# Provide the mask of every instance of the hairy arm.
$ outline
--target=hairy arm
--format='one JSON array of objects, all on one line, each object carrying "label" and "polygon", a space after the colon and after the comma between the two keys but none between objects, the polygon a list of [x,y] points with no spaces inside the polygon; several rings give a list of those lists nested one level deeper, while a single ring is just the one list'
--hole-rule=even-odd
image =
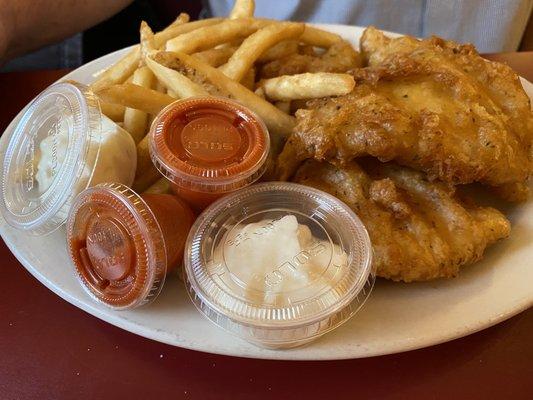
[{"label": "hairy arm", "polygon": [[110,17],[129,4],[133,0],[15,0],[0,0],[0,63],[48,44],[54,43],[92,26]]}]

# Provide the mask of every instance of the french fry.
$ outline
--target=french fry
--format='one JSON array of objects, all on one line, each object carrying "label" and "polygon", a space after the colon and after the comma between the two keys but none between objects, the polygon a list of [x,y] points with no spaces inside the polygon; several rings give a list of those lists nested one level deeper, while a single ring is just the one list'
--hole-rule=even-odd
[{"label": "french fry", "polygon": [[[277,109],[274,105],[263,99],[239,83],[234,81],[226,76],[218,69],[214,68],[192,56],[182,53],[166,53],[169,59],[174,57],[174,65],[171,67],[177,69],[191,80],[199,81],[203,83],[206,91],[210,94],[216,95],[220,95],[234,99],[247,106],[261,117],[270,131],[273,142],[282,142],[290,133],[294,125],[294,118]],[[160,52],[156,55],[161,56],[164,52]]]},{"label": "french fry", "polygon": [[225,20],[215,25],[205,26],[184,34],[178,36],[170,40],[166,44],[166,51],[176,51],[188,54],[199,52],[216,46],[225,43],[233,41],[237,38],[247,36],[261,28],[272,23],[271,21],[246,18],[245,19]]},{"label": "french fry", "polygon": [[[91,85],[92,90],[97,90],[118,83],[124,82],[135,70],[138,66],[141,59],[140,46],[136,45],[121,59],[116,63],[101,74]],[[186,23],[182,23],[186,18],[180,18],[182,14],[168,27],[162,31],[155,34],[154,41],[157,48],[162,46],[171,38],[211,24],[215,24],[221,21],[220,17]]]},{"label": "french fry", "polygon": [[294,40],[289,40],[287,41],[283,41],[273,46],[264,52],[257,60],[257,61],[261,63],[265,63],[282,58],[295,53],[298,51],[298,42]]},{"label": "french fry", "polygon": [[279,109],[285,113],[288,114],[290,114],[291,108],[291,102],[289,101],[279,101],[274,104],[278,109]]},{"label": "french fry", "polygon": [[[148,25],[143,21],[140,28],[141,44],[141,53],[146,64],[162,84],[179,98],[184,98],[194,96],[200,96],[208,93],[199,85],[193,82],[178,72],[166,66],[164,66],[174,59],[169,60],[169,53],[165,52],[156,52],[154,44],[154,34]],[[154,57],[158,58],[155,61]]]},{"label": "french fry", "polygon": [[276,101],[288,101],[292,100],[318,98],[329,96],[338,96],[350,93],[354,89],[355,83],[353,76],[347,74],[318,72],[320,73],[308,73],[293,75],[286,75],[274,78],[264,80],[258,84],[263,88],[267,98]]},{"label": "french fry", "polygon": [[114,85],[100,90],[96,92],[97,96],[104,102],[109,103],[113,106],[123,107],[125,106],[139,110],[149,114],[156,115],[165,107],[177,99],[155,90],[146,88],[133,84],[127,84]]},{"label": "french fry", "polygon": [[125,108],[123,105],[110,103],[109,102],[101,101],[100,104],[101,109],[102,113],[112,120],[116,122],[118,122],[123,121],[124,117]]},{"label": "french fry", "polygon": [[[148,119],[148,114],[144,111],[129,107],[125,109],[124,118],[124,127],[131,135],[137,144],[144,136],[146,132]],[[148,67],[144,66],[136,70],[133,76],[132,83],[148,89],[153,86],[155,79],[154,75]]]},{"label": "french fry", "polygon": [[153,184],[146,190],[145,189],[144,193],[153,194],[166,194],[170,192],[170,182],[167,178],[161,177]]},{"label": "french fry", "polygon": [[284,40],[295,39],[302,35],[305,29],[305,25],[301,23],[282,22],[268,25],[258,30],[247,38],[229,59],[227,63],[221,67],[221,71],[227,76],[235,81],[239,82],[262,53],[276,44]]},{"label": "french fry", "polygon": [[134,190],[139,193],[143,192],[158,180],[162,176],[152,162],[149,152],[149,135],[146,135],[137,145],[137,166],[136,173],[133,185]]},{"label": "french fry", "polygon": [[300,41],[306,44],[318,47],[324,48],[328,48],[332,45],[338,42],[343,40],[342,37],[336,34],[322,30],[318,28],[313,27],[306,24],[304,33],[300,37]]},{"label": "french fry", "polygon": [[247,88],[248,89],[253,91],[255,86],[255,77],[256,73],[255,68],[251,67],[247,72],[241,81],[241,84]]},{"label": "french fry", "polygon": [[255,8],[255,4],[254,0],[236,0],[233,8],[230,13],[229,17],[230,19],[249,18],[254,15]]},{"label": "french fry", "polygon": [[236,51],[237,47],[231,46],[224,46],[206,50],[198,53],[194,53],[193,56],[214,67],[218,67],[223,64],[226,63],[233,53]]}]

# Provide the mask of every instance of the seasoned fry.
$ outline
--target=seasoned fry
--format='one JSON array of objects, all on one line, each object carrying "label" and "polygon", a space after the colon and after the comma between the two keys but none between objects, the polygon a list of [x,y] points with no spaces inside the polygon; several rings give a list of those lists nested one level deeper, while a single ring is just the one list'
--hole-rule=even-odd
[{"label": "seasoned fry", "polygon": [[227,76],[235,81],[239,82],[262,53],[276,44],[284,40],[295,39],[302,35],[305,29],[305,25],[301,23],[282,22],[282,23],[272,24],[258,30],[247,38],[235,52],[224,66],[221,67],[221,71]]},{"label": "seasoned fry", "polygon": [[146,190],[145,189],[144,193],[157,194],[166,194],[170,192],[170,182],[167,178],[161,177],[153,184]]},{"label": "seasoned fry", "polygon": [[273,46],[264,52],[257,60],[256,62],[265,63],[285,57],[298,51],[298,42],[294,40],[289,40],[287,41],[283,41]]},{"label": "seasoned fry", "polygon": [[231,56],[238,48],[234,46],[224,46],[222,47],[210,49],[200,52],[192,54],[193,56],[214,67],[218,67],[227,62]]},{"label": "seasoned fry", "polygon": [[171,68],[175,68],[192,80],[199,80],[205,84],[206,91],[211,94],[220,95],[232,98],[244,104],[255,112],[263,119],[271,134],[274,142],[278,141],[283,141],[291,131],[294,124],[294,119],[290,116],[280,111],[272,104],[261,98],[239,83],[232,80],[226,76],[219,70],[206,64],[194,57],[181,53],[168,53],[160,52],[155,56],[161,56],[170,58],[174,57],[174,64]]},{"label": "seasoned fry", "polygon": [[101,101],[100,104],[101,109],[102,113],[112,120],[116,122],[118,122],[123,121],[124,117],[125,107],[122,105],[118,104],[114,104],[107,102]]},{"label": "seasoned fry", "polygon": [[241,84],[250,90],[254,90],[255,84],[255,79],[256,73],[255,68],[251,67],[247,72],[241,81]]},{"label": "seasoned fry", "polygon": [[236,0],[233,8],[229,16],[230,19],[248,18],[253,17],[255,9],[255,4],[254,0]]},{"label": "seasoned fry", "polygon": [[185,98],[195,96],[200,96],[209,94],[202,86],[194,82],[179,72],[166,66],[174,60],[172,54],[167,52],[159,52],[146,58],[146,63],[160,81],[179,98]]},{"label": "seasoned fry", "polygon": [[148,25],[143,21],[140,31],[141,37],[141,51],[145,62],[160,82],[164,84],[173,94],[180,98],[204,95],[208,93],[200,86],[178,72],[166,66],[173,61],[173,57],[171,53],[165,52],[156,52],[154,46],[154,34]]},{"label": "seasoned fry", "polygon": [[275,106],[282,111],[287,114],[290,114],[291,108],[291,102],[289,101],[279,101],[275,103]]},{"label": "seasoned fry", "polygon": [[[99,76],[91,86],[94,91],[117,83],[123,83],[136,69],[141,59],[140,46],[137,45],[125,56]],[[155,34],[154,40],[154,44],[158,49],[162,46],[171,38],[211,24],[216,24],[222,20],[219,18],[213,18],[187,23],[183,23],[186,17],[180,18],[182,14],[168,27],[162,31]]]},{"label": "seasoned fry", "polygon": [[[146,132],[148,119],[148,114],[144,111],[129,107],[125,109],[124,118],[124,127],[131,135],[137,144],[144,136]],[[132,83],[145,88],[150,88],[153,86],[155,79],[154,75],[148,67],[144,66],[136,70],[133,76]]]},{"label": "seasoned fry", "polygon": [[279,101],[285,101],[345,95],[351,92],[355,85],[354,77],[348,74],[332,73],[305,73],[294,75],[286,75],[261,81],[260,85],[263,89],[267,98]]},{"label": "seasoned fry", "polygon": [[217,45],[233,41],[237,38],[247,36],[261,28],[272,23],[268,20],[246,19],[238,19],[234,20],[225,20],[217,24],[203,27],[176,37],[167,42],[166,47],[166,51],[177,51],[188,54],[199,52],[217,46]]},{"label": "seasoned fry", "polygon": [[176,99],[163,93],[161,93],[155,90],[146,88],[133,84],[129,84],[114,85],[95,92],[101,100],[109,104],[113,107],[121,107],[125,106],[139,110],[153,115],[157,114],[165,107],[176,100]]}]

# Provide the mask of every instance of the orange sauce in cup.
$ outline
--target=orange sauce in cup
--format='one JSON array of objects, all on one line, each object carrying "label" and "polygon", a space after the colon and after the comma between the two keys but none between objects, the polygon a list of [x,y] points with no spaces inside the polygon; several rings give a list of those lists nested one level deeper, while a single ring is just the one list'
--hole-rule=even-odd
[{"label": "orange sauce in cup", "polygon": [[164,109],[153,122],[150,132],[150,152],[153,162],[162,174],[172,182],[171,188],[196,209],[201,210],[219,197],[255,182],[264,173],[270,145],[268,131],[260,119],[249,109],[231,100],[215,97],[199,97],[175,102]]},{"label": "orange sauce in cup", "polygon": [[164,283],[165,275],[181,263],[186,237],[195,217],[188,206],[176,196],[164,194],[148,194],[140,196],[124,185],[116,184],[103,184],[83,191],[76,199],[70,211],[67,223],[67,240],[70,255],[82,284],[92,297],[113,308],[120,309],[134,308],[152,301],[159,293]]}]

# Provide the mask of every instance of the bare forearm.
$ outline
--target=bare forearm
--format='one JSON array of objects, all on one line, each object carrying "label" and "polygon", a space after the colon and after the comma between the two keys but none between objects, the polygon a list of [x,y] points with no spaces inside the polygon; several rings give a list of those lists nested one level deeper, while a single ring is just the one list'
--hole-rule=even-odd
[{"label": "bare forearm", "polygon": [[48,44],[56,42],[94,25],[116,13],[129,4],[132,0],[19,0],[0,0],[0,61],[6,60]]}]

